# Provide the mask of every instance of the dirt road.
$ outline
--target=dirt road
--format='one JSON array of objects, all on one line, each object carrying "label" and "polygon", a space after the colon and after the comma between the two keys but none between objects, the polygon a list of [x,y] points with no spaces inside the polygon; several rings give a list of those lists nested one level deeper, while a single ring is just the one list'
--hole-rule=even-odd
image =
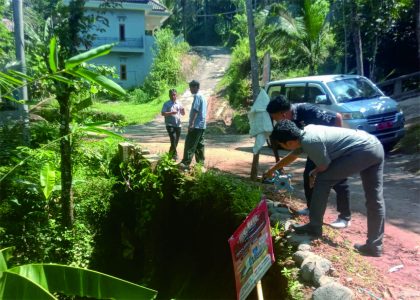
[{"label": "dirt road", "polygon": [[[387,273],[388,268],[402,263],[406,266],[401,271],[386,275],[390,285],[395,284],[395,290],[401,295],[403,289],[412,293],[420,290],[420,266],[419,262],[420,240],[420,176],[407,172],[405,167],[412,157],[401,155],[391,155],[386,158],[384,180],[384,190],[387,212],[387,220],[385,240],[385,256],[380,259],[368,259],[370,263],[374,265],[383,273]],[[246,135],[239,135],[223,134],[221,129],[218,134],[206,134],[206,164],[208,168],[215,168],[249,178],[251,168],[253,139]],[[194,50],[203,58],[203,62],[198,67],[196,78],[188,78],[200,80],[201,86],[201,91],[210,103],[213,121],[216,121],[223,112],[225,103],[214,95],[216,85],[223,75],[228,65],[230,57],[227,51],[221,48],[213,47],[199,47]],[[153,122],[140,126],[130,126],[126,132],[126,136],[140,143],[150,150],[155,153],[162,153],[169,150],[169,141],[163,122],[163,117],[158,116]],[[354,242],[363,242],[365,238],[366,226],[366,210],[364,206],[364,196],[359,176],[350,177],[353,218],[353,225],[341,233],[348,239]],[[305,159],[303,158],[286,170],[293,174],[293,182],[296,192],[295,196],[304,200],[303,194],[302,173]],[[266,147],[261,151],[259,169],[259,175],[275,162],[270,149]],[[326,224],[332,221],[336,218],[334,195],[332,191],[330,198],[330,204],[325,217]],[[192,100],[191,92],[187,91],[179,99],[188,111],[183,121],[184,125],[188,119],[188,113]],[[185,129],[178,147],[178,151],[181,157],[184,146]],[[400,279],[411,285],[402,289],[401,285],[396,284]],[[295,208],[304,208],[304,201],[300,200],[294,204]],[[218,130],[207,130],[212,133]]]}]

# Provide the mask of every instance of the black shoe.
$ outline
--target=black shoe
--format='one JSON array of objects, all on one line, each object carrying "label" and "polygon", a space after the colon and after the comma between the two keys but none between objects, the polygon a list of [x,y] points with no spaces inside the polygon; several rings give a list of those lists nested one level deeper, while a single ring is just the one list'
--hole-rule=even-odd
[{"label": "black shoe", "polygon": [[382,256],[382,246],[377,246],[365,244],[355,244],[354,246],[355,250],[359,252],[360,254],[365,256],[380,257]]},{"label": "black shoe", "polygon": [[307,234],[316,237],[322,237],[322,227],[314,226],[313,226],[309,224],[297,225],[299,224],[295,224],[291,226],[297,234]]}]

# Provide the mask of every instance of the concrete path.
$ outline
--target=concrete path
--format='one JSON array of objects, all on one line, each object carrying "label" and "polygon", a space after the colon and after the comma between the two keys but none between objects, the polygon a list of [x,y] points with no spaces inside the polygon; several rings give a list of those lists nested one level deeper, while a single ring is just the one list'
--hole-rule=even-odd
[{"label": "concrete path", "polygon": [[[209,101],[211,101],[211,97],[214,93],[215,88],[218,82],[221,80],[230,61],[230,54],[225,48],[217,47],[194,47],[193,50],[202,58],[201,61],[197,67],[194,78],[188,78],[187,81],[190,81],[194,79],[200,81],[200,93]],[[155,143],[163,143],[167,144],[167,152],[169,149],[169,140],[164,122],[164,118],[159,115],[151,122],[141,125],[129,126],[125,128],[124,136],[144,144]],[[184,93],[178,96],[178,100],[185,108],[185,115],[182,120],[182,125],[183,129],[181,135],[181,141],[185,139],[186,131],[188,124],[188,118],[193,99],[192,95],[188,88]],[[183,144],[178,145],[178,152],[180,156],[182,156]]]}]

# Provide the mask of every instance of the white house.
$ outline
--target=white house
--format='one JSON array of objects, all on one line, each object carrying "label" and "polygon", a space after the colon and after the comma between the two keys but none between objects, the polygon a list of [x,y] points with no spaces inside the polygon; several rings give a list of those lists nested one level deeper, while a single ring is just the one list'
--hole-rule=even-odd
[{"label": "white house", "polygon": [[155,41],[153,34],[170,15],[167,9],[157,0],[130,0],[116,1],[117,5],[111,8],[100,8],[100,6],[103,1],[97,0],[90,0],[85,3],[86,14],[98,14],[98,10],[100,9],[101,15],[108,20],[108,26],[96,25],[103,28],[104,32],[93,31],[96,36],[92,46],[95,47],[105,44],[119,42],[107,56],[102,57],[92,60],[93,64],[111,66],[115,67],[119,75],[119,79],[115,79],[116,82],[125,88],[129,88],[137,86],[142,83],[149,72],[153,59],[153,46]]}]

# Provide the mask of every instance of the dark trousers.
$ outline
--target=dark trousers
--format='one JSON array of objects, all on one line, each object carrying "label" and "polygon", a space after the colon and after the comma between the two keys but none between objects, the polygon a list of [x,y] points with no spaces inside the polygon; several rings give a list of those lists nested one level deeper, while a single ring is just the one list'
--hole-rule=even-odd
[{"label": "dark trousers", "polygon": [[322,228],[324,214],[326,209],[330,188],[347,177],[359,172],[361,178],[366,200],[368,233],[367,236],[367,244],[381,247],[384,233],[385,215],[385,205],[383,195],[383,181],[384,151],[382,145],[378,143],[369,147],[353,152],[348,155],[335,159],[331,162],[327,170],[317,175],[312,198],[313,202],[310,211],[310,226]]},{"label": "dark trousers", "polygon": [[169,136],[171,145],[170,148],[169,153],[172,158],[177,159],[177,150],[176,150],[181,132],[181,127],[166,126],[167,131]]},{"label": "dark trousers", "polygon": [[204,134],[205,130],[201,129],[193,128],[194,129],[189,129],[186,138],[185,143],[183,160],[180,162],[189,167],[191,163],[193,157],[195,154],[195,159],[197,163],[204,163],[205,158],[204,153]]},{"label": "dark trousers", "polygon": [[[337,210],[339,213],[339,218],[349,221],[351,219],[350,202],[350,194],[349,187],[347,181],[347,177],[337,183],[332,187],[336,193]],[[310,210],[312,197],[313,189],[314,188],[310,188],[309,181],[309,173],[317,167],[314,162],[308,158],[306,162],[305,169],[303,174],[305,195],[307,203],[307,206]]]}]

